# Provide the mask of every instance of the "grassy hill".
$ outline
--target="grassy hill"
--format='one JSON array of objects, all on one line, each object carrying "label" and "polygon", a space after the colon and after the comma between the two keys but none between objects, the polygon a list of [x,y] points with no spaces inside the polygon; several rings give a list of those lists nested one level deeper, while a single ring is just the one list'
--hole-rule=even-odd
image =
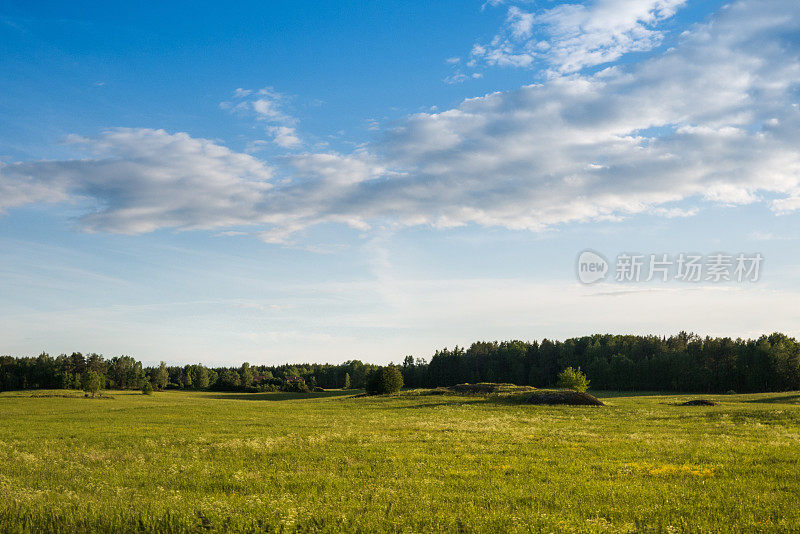
[{"label": "grassy hill", "polygon": [[87,399],[67,391],[0,393],[0,532],[157,531],[161,532],[266,531],[428,532],[433,531],[524,532],[726,532],[774,532],[800,529],[800,393],[706,396],[720,405],[709,407],[676,405],[698,396],[597,393],[606,407],[538,406],[500,401],[493,396],[416,394],[352,398],[354,392],[334,391],[307,395],[280,393],[248,394],[165,392],[147,396],[132,392],[107,392],[111,399]]}]

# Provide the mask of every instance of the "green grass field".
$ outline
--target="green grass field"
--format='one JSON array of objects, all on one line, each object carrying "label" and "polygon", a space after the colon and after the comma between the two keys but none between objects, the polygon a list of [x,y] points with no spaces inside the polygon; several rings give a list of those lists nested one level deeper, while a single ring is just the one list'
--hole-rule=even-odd
[{"label": "green grass field", "polygon": [[704,396],[721,402],[715,407],[678,407],[671,403],[698,396],[599,394],[607,407],[529,406],[485,397],[414,395],[350,399],[352,392],[337,391],[308,395],[165,392],[147,396],[132,392],[109,392],[110,400],[63,397],[79,393],[50,391],[0,393],[0,531],[9,532],[157,531],[161,532],[264,531],[428,532],[433,531],[522,532],[783,532],[800,530],[800,393]]}]

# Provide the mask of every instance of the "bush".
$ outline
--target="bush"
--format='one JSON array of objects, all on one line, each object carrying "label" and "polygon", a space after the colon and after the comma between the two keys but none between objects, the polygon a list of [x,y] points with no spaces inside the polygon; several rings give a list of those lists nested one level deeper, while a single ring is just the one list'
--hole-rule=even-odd
[{"label": "bush", "polygon": [[590,382],[585,374],[581,370],[579,366],[576,370],[572,367],[568,367],[559,373],[557,386],[561,388],[569,389],[580,392],[585,392],[588,388]]},{"label": "bush", "polygon": [[397,392],[403,387],[403,379],[402,374],[398,368],[392,365],[377,369],[371,373],[367,381],[366,389],[368,394],[374,395],[377,394],[388,394]]},{"label": "bush", "polygon": [[154,390],[152,385],[150,381],[145,381],[145,382],[142,388],[142,393],[145,395],[152,395]]}]

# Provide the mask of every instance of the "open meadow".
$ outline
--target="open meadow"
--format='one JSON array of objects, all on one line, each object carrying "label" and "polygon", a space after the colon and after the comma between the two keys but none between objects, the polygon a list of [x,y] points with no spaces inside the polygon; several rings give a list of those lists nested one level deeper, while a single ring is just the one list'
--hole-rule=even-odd
[{"label": "open meadow", "polygon": [[598,393],[607,407],[532,406],[497,397],[412,394],[354,398],[352,390],[309,394],[261,393],[161,392],[149,397],[136,392],[109,391],[110,399],[92,399],[67,390],[0,393],[0,531],[9,532],[157,531],[161,532],[266,531],[429,532],[433,530],[491,532],[783,532],[800,530],[800,393],[706,396],[721,403],[712,407],[683,407],[674,404],[698,396]]}]

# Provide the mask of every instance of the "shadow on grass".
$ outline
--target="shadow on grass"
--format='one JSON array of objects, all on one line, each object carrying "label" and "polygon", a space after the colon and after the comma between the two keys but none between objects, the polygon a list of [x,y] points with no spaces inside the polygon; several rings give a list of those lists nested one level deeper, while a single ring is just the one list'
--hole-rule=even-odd
[{"label": "shadow on grass", "polygon": [[800,394],[789,394],[791,395],[786,395],[774,397],[745,400],[741,402],[749,403],[770,403],[793,404],[800,404]]},{"label": "shadow on grass", "polygon": [[80,399],[103,400],[112,400],[115,398],[110,395],[99,393],[95,396],[89,395],[82,393],[76,393],[72,394],[66,393],[44,393],[36,392],[28,396],[31,398],[71,398]]},{"label": "shadow on grass", "polygon": [[253,393],[217,393],[209,396],[210,398],[228,400],[268,401],[281,401],[311,399],[324,398],[331,398],[353,396],[354,390],[334,390],[332,391],[301,393],[293,392],[275,392]]},{"label": "shadow on grass", "polygon": [[671,392],[647,391],[624,391],[602,390],[590,390],[587,392],[598,398],[624,398],[647,397],[677,396],[686,395],[690,395],[693,393]]},{"label": "shadow on grass", "polygon": [[487,399],[483,398],[463,398],[456,400],[443,400],[439,402],[432,402],[416,403],[411,405],[393,406],[392,409],[403,410],[433,408],[448,406],[462,406],[478,404],[487,404]]},{"label": "shadow on grass", "polygon": [[403,399],[424,399],[429,402],[424,402],[408,405],[396,406],[395,409],[408,409],[431,408],[446,406],[451,406],[482,405],[486,406],[493,405],[520,405],[525,404],[531,393],[528,392],[519,394],[475,394],[471,395],[455,394],[435,394],[428,395],[424,394],[404,395],[388,396]]}]

